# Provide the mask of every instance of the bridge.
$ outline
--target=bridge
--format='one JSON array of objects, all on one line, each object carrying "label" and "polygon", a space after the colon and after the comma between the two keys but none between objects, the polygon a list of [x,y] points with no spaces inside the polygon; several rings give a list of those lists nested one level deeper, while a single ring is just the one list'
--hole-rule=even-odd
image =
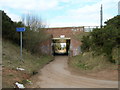
[{"label": "bridge", "polygon": [[80,47],[82,43],[78,40],[73,37],[74,36],[81,33],[86,32],[88,32],[95,28],[99,28],[96,26],[83,26],[79,27],[63,27],[51,28],[47,28],[46,27],[45,32],[51,35],[51,38],[45,42],[43,42],[43,43],[40,47],[40,48],[43,53],[56,55],[59,54],[63,54],[73,56],[77,55],[81,53],[81,49]]}]

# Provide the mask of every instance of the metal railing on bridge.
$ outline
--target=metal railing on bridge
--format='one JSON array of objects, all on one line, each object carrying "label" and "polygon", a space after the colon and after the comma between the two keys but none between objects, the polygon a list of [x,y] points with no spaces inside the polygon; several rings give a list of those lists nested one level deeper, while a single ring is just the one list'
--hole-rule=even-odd
[{"label": "metal railing on bridge", "polygon": [[94,29],[97,28],[101,28],[98,26],[84,26],[84,32],[90,32]]}]

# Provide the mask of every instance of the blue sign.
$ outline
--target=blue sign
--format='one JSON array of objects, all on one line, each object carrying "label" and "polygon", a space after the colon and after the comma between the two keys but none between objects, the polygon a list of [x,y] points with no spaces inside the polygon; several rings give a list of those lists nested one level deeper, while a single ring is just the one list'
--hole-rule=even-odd
[{"label": "blue sign", "polygon": [[16,31],[19,32],[24,32],[25,30],[25,28],[23,27],[19,27],[21,28],[16,28]]}]

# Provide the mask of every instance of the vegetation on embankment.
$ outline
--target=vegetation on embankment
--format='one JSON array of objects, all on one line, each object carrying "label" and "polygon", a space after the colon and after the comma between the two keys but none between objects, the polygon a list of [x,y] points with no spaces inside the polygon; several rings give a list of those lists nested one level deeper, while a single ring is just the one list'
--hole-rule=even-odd
[{"label": "vegetation on embankment", "polygon": [[95,72],[94,71],[106,70],[104,69],[111,70],[117,70],[117,68],[118,66],[110,62],[109,62],[108,58],[104,55],[102,55],[102,54],[98,56],[99,55],[94,55],[94,53],[92,52],[84,52],[86,53],[82,54],[69,58],[69,65],[79,70],[87,71],[87,72],[91,71]]},{"label": "vegetation on embankment", "polygon": [[[43,55],[39,57],[34,55],[31,55],[31,53],[26,51],[27,50],[23,49],[23,61],[20,60],[20,47],[16,44],[14,44],[7,40],[3,40],[3,45],[2,49],[3,47],[2,55],[3,71],[2,77],[3,79],[3,88],[13,88],[16,81],[17,82],[25,83],[26,79],[29,79],[29,77],[37,73],[38,70],[48,63],[53,60],[53,57],[52,56],[44,55],[43,57]],[[16,67],[25,69],[24,71],[20,71],[15,68],[18,68]]]},{"label": "vegetation on embankment", "polygon": [[113,80],[118,81],[118,65],[117,65],[113,63],[109,62],[108,58],[103,54],[99,55],[94,55],[94,53],[92,52],[84,52],[86,53],[82,54],[69,58],[69,63],[68,61],[69,67],[71,72],[78,75],[92,78],[104,80]]},{"label": "vegetation on embankment", "polygon": [[108,70],[117,70],[118,68],[118,64],[120,64],[120,16],[117,16],[111,19],[104,23],[107,24],[102,28],[97,28],[92,31],[88,33],[83,34],[80,36],[76,36],[81,42],[82,40],[82,47],[81,45],[82,53],[80,55],[76,56],[70,58],[69,65],[80,70],[85,71],[93,71]]},{"label": "vegetation on embankment", "polygon": [[20,45],[20,32],[18,32],[17,33],[16,28],[21,27],[25,27],[26,31],[24,32],[23,33],[23,48],[24,48],[29,51],[33,54],[42,54],[40,50],[38,50],[40,43],[44,42],[45,41],[51,37],[52,36],[46,33],[45,32],[45,25],[41,24],[43,23],[40,18],[41,17],[37,17],[39,16],[33,14],[27,15],[26,14],[24,18],[23,16],[23,21],[16,22],[12,21],[10,17],[3,11],[1,11],[2,13],[2,37],[5,39],[9,40],[14,43],[18,45]]},{"label": "vegetation on embankment", "polygon": [[[27,82],[26,79],[29,79],[30,76],[36,74],[38,70],[44,66],[46,64],[53,60],[53,57],[48,55],[46,55],[39,50],[39,44],[40,44],[50,38],[50,35],[46,34],[44,31],[45,26],[43,25],[41,20],[37,16],[33,15],[26,15],[26,17],[24,17],[23,21],[17,22],[12,21],[10,17],[3,11],[1,11],[2,13],[2,32],[3,44],[2,49],[3,49],[2,53],[3,71],[2,75],[3,81],[2,80],[3,86],[3,88],[13,88],[16,81],[17,82],[25,83]],[[23,34],[23,61],[20,61],[20,33],[16,31],[17,26],[18,27],[25,27],[26,29],[25,33],[24,31]],[[24,71],[20,71],[15,69],[20,68],[26,69]]]},{"label": "vegetation on embankment", "polygon": [[[92,32],[91,31],[89,35],[85,36],[83,36],[82,41],[82,42],[83,43],[81,47],[82,49],[83,54],[85,52],[93,51],[94,53],[99,55],[103,54],[107,55],[105,56],[108,57],[108,60],[113,63],[120,64],[120,54],[119,56],[120,50],[120,16],[117,16],[111,19],[104,23],[107,24],[102,28],[97,29],[99,28],[94,29]],[[118,56],[114,56],[114,51],[117,55]]]}]

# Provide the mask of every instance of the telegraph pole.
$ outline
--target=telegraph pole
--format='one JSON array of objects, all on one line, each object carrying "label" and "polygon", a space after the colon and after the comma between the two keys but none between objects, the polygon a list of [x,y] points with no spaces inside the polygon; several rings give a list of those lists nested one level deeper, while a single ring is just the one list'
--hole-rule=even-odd
[{"label": "telegraph pole", "polygon": [[120,0],[118,3],[118,15],[120,15]]},{"label": "telegraph pole", "polygon": [[103,8],[101,3],[100,15],[100,28],[104,27],[103,26],[102,24],[103,20]]}]

